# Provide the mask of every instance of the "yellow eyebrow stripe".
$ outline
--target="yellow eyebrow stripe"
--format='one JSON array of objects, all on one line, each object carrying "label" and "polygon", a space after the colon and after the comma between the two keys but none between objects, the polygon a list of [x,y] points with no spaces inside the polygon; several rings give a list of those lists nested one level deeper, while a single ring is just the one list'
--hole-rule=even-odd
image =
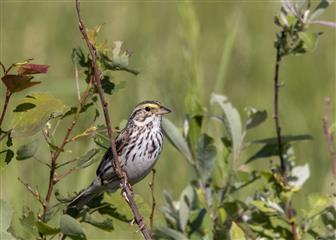
[{"label": "yellow eyebrow stripe", "polygon": [[156,104],[147,103],[149,104],[145,104],[144,107],[156,108],[160,107]]}]

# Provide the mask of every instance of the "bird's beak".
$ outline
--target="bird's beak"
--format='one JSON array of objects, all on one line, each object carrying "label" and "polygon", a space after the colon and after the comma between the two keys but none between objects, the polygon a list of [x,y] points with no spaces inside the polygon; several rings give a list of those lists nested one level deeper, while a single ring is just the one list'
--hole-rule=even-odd
[{"label": "bird's beak", "polygon": [[160,107],[157,113],[159,115],[163,115],[167,114],[171,112],[171,110],[163,106],[160,106]]}]

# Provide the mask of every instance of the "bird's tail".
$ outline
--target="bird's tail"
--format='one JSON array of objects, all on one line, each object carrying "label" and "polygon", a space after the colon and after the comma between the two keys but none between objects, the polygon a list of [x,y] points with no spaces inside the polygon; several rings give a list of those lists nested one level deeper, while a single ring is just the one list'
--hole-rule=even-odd
[{"label": "bird's tail", "polygon": [[101,182],[98,178],[92,182],[91,185],[84,190],[77,196],[72,200],[68,206],[68,210],[70,208],[82,209],[81,208],[88,203],[95,197],[103,193],[104,189],[104,188],[101,184]]}]

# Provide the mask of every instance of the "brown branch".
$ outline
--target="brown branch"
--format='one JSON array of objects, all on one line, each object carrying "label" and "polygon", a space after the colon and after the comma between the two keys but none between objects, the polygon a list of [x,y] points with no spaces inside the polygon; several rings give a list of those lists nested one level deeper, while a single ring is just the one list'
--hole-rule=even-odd
[{"label": "brown branch", "polygon": [[[90,95],[90,90],[92,86],[92,78],[91,78],[86,89],[82,95],[79,102],[78,103],[77,107],[77,111],[72,121],[70,126],[68,128],[61,145],[53,154],[51,159],[50,170],[49,181],[47,193],[45,199],[46,202],[49,203],[53,191],[54,185],[58,182],[56,178],[55,177],[57,165],[56,163],[59,156],[64,149],[65,146],[68,142],[68,140],[72,131],[78,120],[81,109],[89,95]],[[43,215],[45,215],[46,214],[48,210],[47,206],[44,207]]]},{"label": "brown branch", "polygon": [[3,63],[0,61],[0,65],[4,74],[5,74],[6,70],[6,69]]},{"label": "brown branch", "polygon": [[150,229],[153,230],[153,223],[155,210],[156,204],[155,196],[154,191],[155,178],[156,170],[154,169],[152,169],[152,178],[150,184],[149,182],[149,186],[151,191],[152,202],[150,218]]},{"label": "brown branch", "polygon": [[[276,62],[275,66],[274,83],[274,113],[273,117],[275,122],[276,135],[277,137],[278,153],[280,161],[280,167],[281,173],[285,180],[286,180],[286,165],[285,161],[283,157],[283,147],[281,137],[281,130],[279,112],[279,88],[281,87],[279,81],[279,76],[280,64],[282,59],[281,52],[281,43],[279,42],[276,49]],[[285,37],[285,33],[283,30],[281,34],[281,38],[280,42]]]},{"label": "brown branch", "polygon": [[54,185],[58,183],[59,181],[73,172],[79,170],[79,168],[78,167],[75,167],[71,168],[66,171],[62,174],[58,175],[55,174],[54,179]]},{"label": "brown branch", "polygon": [[125,194],[125,198],[131,209],[133,213],[136,222],[145,239],[151,239],[151,235],[144,223],[144,221],[133,198],[133,193],[128,184],[127,180],[127,176],[125,172],[121,168],[118,155],[116,149],[115,143],[113,137],[113,133],[109,116],[108,111],[108,105],[104,97],[103,89],[101,83],[101,73],[97,65],[97,53],[95,48],[89,40],[87,32],[82,17],[80,13],[80,1],[76,0],[76,9],[79,22],[79,29],[82,34],[90,53],[92,62],[92,66],[94,81],[98,91],[103,110],[105,120],[108,131],[109,138],[113,157],[111,160],[114,167],[115,171],[121,179],[121,183],[123,190]]},{"label": "brown branch", "polygon": [[332,130],[330,130],[330,125],[329,118],[331,110],[330,107],[330,98],[326,96],[325,101],[324,107],[323,126],[324,134],[327,141],[329,152],[332,162],[333,175],[336,177],[336,151],[334,143],[334,138]]},{"label": "brown branch", "polygon": [[[279,112],[279,90],[281,86],[279,79],[280,65],[282,58],[281,49],[282,51],[282,41],[285,41],[286,36],[284,31],[282,31],[276,47],[276,60],[275,64],[274,83],[274,112],[273,116],[275,123],[276,134],[277,140],[278,150],[278,154],[280,161],[280,171],[283,178],[287,185],[287,169],[285,160],[283,156],[283,146],[281,136],[281,130]],[[297,227],[295,222],[292,218],[295,216],[295,212],[292,206],[292,202],[289,200],[286,205],[286,210],[287,218],[291,226],[291,232],[293,240],[298,240],[297,231]]]},{"label": "brown branch", "polygon": [[0,118],[0,128],[2,124],[2,123],[4,119],[5,115],[8,105],[10,98],[12,94],[7,88],[5,95],[4,103]]},{"label": "brown branch", "polygon": [[[44,199],[43,199],[38,191],[33,189],[30,185],[24,182],[23,181],[22,179],[18,177],[18,180],[26,187],[29,192],[31,192],[34,197],[39,201],[43,208],[44,208],[48,205],[47,204]],[[39,217],[40,219],[40,216]]]}]

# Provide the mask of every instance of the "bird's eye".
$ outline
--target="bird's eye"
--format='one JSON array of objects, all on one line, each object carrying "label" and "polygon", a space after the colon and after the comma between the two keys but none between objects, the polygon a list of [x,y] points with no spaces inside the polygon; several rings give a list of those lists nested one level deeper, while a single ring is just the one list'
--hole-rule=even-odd
[{"label": "bird's eye", "polygon": [[145,107],[145,109],[148,113],[150,111],[150,107]]}]

